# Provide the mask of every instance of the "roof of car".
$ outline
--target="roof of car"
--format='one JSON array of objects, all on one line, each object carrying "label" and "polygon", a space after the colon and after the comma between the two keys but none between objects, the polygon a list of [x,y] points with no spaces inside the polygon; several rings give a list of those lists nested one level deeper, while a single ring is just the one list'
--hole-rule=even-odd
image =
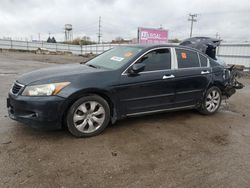
[{"label": "roof of car", "polygon": [[202,52],[196,49],[191,47],[185,46],[174,44],[134,44],[130,45],[126,45],[124,46],[136,47],[144,49],[158,48],[165,47],[174,47],[178,48],[189,49],[202,53]]}]

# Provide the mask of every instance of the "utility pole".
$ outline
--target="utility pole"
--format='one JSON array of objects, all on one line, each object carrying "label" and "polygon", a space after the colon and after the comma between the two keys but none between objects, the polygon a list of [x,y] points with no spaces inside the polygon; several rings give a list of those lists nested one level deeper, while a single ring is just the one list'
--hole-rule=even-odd
[{"label": "utility pole", "polygon": [[193,29],[193,23],[198,21],[196,20],[198,19],[196,19],[198,15],[196,14],[189,14],[189,18],[188,21],[191,21],[191,26],[190,35],[190,39],[192,37]]},{"label": "utility pole", "polygon": [[100,44],[101,40],[101,35],[102,37],[101,32],[101,15],[99,18],[98,32],[98,44]]}]

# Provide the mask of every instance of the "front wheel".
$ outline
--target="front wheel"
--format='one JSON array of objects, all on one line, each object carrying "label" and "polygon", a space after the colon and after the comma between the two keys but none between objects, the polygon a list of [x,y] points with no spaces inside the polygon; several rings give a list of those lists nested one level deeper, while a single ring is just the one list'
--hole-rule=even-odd
[{"label": "front wheel", "polygon": [[67,117],[67,125],[68,129],[71,133],[72,134],[77,137],[88,137],[97,135],[103,131],[107,126],[110,120],[110,109],[108,103],[101,97],[96,95],[92,95],[90,96],[86,96],[79,99],[71,106],[68,112]]},{"label": "front wheel", "polygon": [[220,89],[217,87],[213,86],[207,90],[206,94],[202,102],[202,104],[200,108],[199,109],[200,113],[207,115],[213,114],[217,112],[221,104],[222,97]]}]

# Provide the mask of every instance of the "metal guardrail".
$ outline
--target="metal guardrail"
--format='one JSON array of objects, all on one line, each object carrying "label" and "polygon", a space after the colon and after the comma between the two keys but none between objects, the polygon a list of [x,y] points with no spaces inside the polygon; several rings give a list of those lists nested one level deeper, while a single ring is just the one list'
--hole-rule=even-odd
[{"label": "metal guardrail", "polygon": [[113,47],[117,46],[117,44],[105,44],[85,45],[74,45],[58,43],[37,42],[22,41],[10,40],[6,40],[0,39],[0,49],[6,49],[25,50],[31,51],[33,50],[37,50],[38,48],[42,48],[50,51],[57,52],[55,51],[66,52],[71,52],[74,54],[78,55],[82,55],[88,53],[99,54]]},{"label": "metal guardrail", "polygon": [[[74,45],[58,43],[36,42],[22,41],[12,40],[8,40],[0,39],[0,49],[4,49],[27,50],[36,50],[39,48],[44,48],[50,51],[57,52],[55,51],[64,52],[71,52],[74,54],[79,55],[83,55],[88,53],[99,54],[112,48],[121,45],[119,44],[106,44],[84,45]],[[225,61],[228,64],[244,65],[245,67],[250,68],[250,43],[222,43],[218,49],[217,50],[218,57]]]}]

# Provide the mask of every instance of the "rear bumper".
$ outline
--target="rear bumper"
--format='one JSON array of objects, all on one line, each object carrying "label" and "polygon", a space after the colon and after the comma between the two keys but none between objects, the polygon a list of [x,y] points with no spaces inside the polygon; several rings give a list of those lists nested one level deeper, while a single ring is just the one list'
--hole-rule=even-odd
[{"label": "rear bumper", "polygon": [[34,128],[44,129],[48,130],[48,129],[52,130],[56,129],[60,129],[62,126],[63,106],[65,99],[61,97],[56,96],[42,97],[33,97],[21,96],[17,96],[10,94],[9,95],[7,101],[7,105],[9,116],[12,119],[28,125]]},{"label": "rear bumper", "polygon": [[236,93],[236,89],[235,88],[231,86],[229,86],[225,87],[222,91],[222,94],[228,98],[235,94]]}]

